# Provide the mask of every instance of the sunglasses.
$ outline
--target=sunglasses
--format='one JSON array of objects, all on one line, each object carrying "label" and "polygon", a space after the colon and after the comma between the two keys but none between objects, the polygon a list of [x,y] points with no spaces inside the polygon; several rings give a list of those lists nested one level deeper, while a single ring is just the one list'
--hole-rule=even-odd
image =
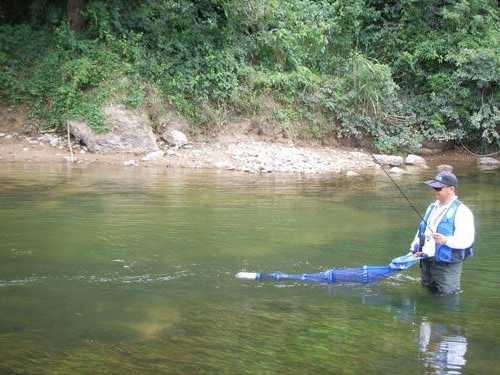
[{"label": "sunglasses", "polygon": [[444,188],[440,187],[433,187],[433,190],[437,192],[439,192]]}]

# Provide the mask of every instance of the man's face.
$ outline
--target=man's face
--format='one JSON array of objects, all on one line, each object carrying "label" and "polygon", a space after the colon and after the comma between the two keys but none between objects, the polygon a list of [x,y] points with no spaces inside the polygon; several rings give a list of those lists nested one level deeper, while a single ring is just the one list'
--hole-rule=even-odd
[{"label": "man's face", "polygon": [[455,188],[452,186],[446,186],[442,188],[433,188],[434,195],[436,200],[437,200],[441,203],[447,203],[454,194]]}]

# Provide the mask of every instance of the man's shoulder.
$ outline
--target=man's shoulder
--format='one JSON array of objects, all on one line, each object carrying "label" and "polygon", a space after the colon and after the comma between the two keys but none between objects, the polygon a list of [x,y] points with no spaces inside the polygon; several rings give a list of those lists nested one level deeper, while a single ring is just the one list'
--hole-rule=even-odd
[{"label": "man's shoulder", "polygon": [[470,209],[467,205],[460,201],[459,201],[460,203],[457,209],[457,214],[460,213],[465,214],[472,215],[472,211]]}]

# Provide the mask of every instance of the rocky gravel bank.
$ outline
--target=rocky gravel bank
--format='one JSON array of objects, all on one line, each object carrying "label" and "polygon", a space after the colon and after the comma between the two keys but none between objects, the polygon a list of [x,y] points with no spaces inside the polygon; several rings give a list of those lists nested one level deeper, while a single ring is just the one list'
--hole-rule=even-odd
[{"label": "rocky gravel bank", "polygon": [[[304,175],[335,174],[354,176],[382,167],[393,174],[407,174],[427,168],[427,161],[422,156],[414,155],[373,155],[362,150],[298,145],[286,139],[272,137],[267,139],[265,134],[254,134],[251,122],[235,123],[210,140],[190,139],[187,135],[188,123],[173,115],[159,122],[160,126],[153,132],[152,123],[145,113],[129,109],[119,105],[109,105],[104,111],[108,132],[98,134],[84,122],[67,121],[66,132],[30,135],[26,133],[36,133],[36,127],[29,126],[29,122],[21,112],[16,112],[14,108],[0,106],[0,161],[18,161],[30,163],[50,163],[61,162],[81,164],[97,163],[115,165],[126,168],[155,166],[169,168],[197,168],[239,171],[254,174],[283,173]],[[478,161],[483,168],[497,168],[500,163],[496,158],[483,158]]]},{"label": "rocky gravel bank", "polygon": [[375,166],[370,154],[356,150],[342,150],[323,147],[302,147],[291,144],[270,143],[261,141],[229,142],[195,142],[179,147],[170,147],[164,144],[159,151],[142,154],[127,153],[113,154],[98,154],[89,152],[88,148],[73,140],[69,144],[66,136],[52,134],[45,134],[31,137],[16,133],[0,133],[0,161],[50,162],[63,161],[61,162],[89,163],[100,162],[131,167],[157,165],[169,167],[219,169],[240,171],[250,173],[285,173],[308,174],[335,173],[355,173]]},{"label": "rocky gravel bank", "polygon": [[195,148],[182,151],[177,154],[181,161],[191,161],[195,163],[199,161],[199,167],[205,167],[241,171],[249,173],[290,173],[307,174],[338,173],[358,171],[376,166],[369,154],[357,151],[343,151],[335,149],[312,147],[300,147],[290,144],[280,144],[254,141],[223,144],[215,144],[199,145]]},{"label": "rocky gravel bank", "polygon": [[[362,150],[321,147],[304,147],[289,143],[273,143],[255,140],[196,142],[187,143],[180,147],[172,147],[165,143],[160,143],[159,150],[147,153],[131,153],[101,154],[89,152],[88,148],[73,138],[69,143],[67,136],[55,134],[44,134],[36,136],[28,136],[15,132],[0,132],[0,162],[17,161],[32,163],[49,163],[60,162],[80,164],[99,163],[120,166],[124,168],[153,166],[171,168],[212,169],[238,171],[255,174],[262,173],[282,173],[308,175],[335,174],[354,176],[377,169],[382,165],[393,174],[413,173],[417,169],[427,168],[426,160],[416,155],[409,155],[404,160],[401,156],[387,155],[372,155]],[[499,168],[500,162],[494,158],[478,159],[478,164],[487,164],[487,168]]]}]

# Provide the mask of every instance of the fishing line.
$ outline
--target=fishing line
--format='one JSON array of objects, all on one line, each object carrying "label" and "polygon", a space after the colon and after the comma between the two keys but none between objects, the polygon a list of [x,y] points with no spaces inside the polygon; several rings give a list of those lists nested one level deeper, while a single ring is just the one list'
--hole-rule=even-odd
[{"label": "fishing line", "polygon": [[[384,164],[379,164],[386,175],[390,180],[397,188],[402,195],[406,200],[410,206],[418,216],[421,220],[423,222],[427,225],[426,221],[420,212],[409,198],[404,192],[401,188],[385,169],[383,165]],[[374,157],[372,156],[373,158],[375,162],[376,162]]]}]

